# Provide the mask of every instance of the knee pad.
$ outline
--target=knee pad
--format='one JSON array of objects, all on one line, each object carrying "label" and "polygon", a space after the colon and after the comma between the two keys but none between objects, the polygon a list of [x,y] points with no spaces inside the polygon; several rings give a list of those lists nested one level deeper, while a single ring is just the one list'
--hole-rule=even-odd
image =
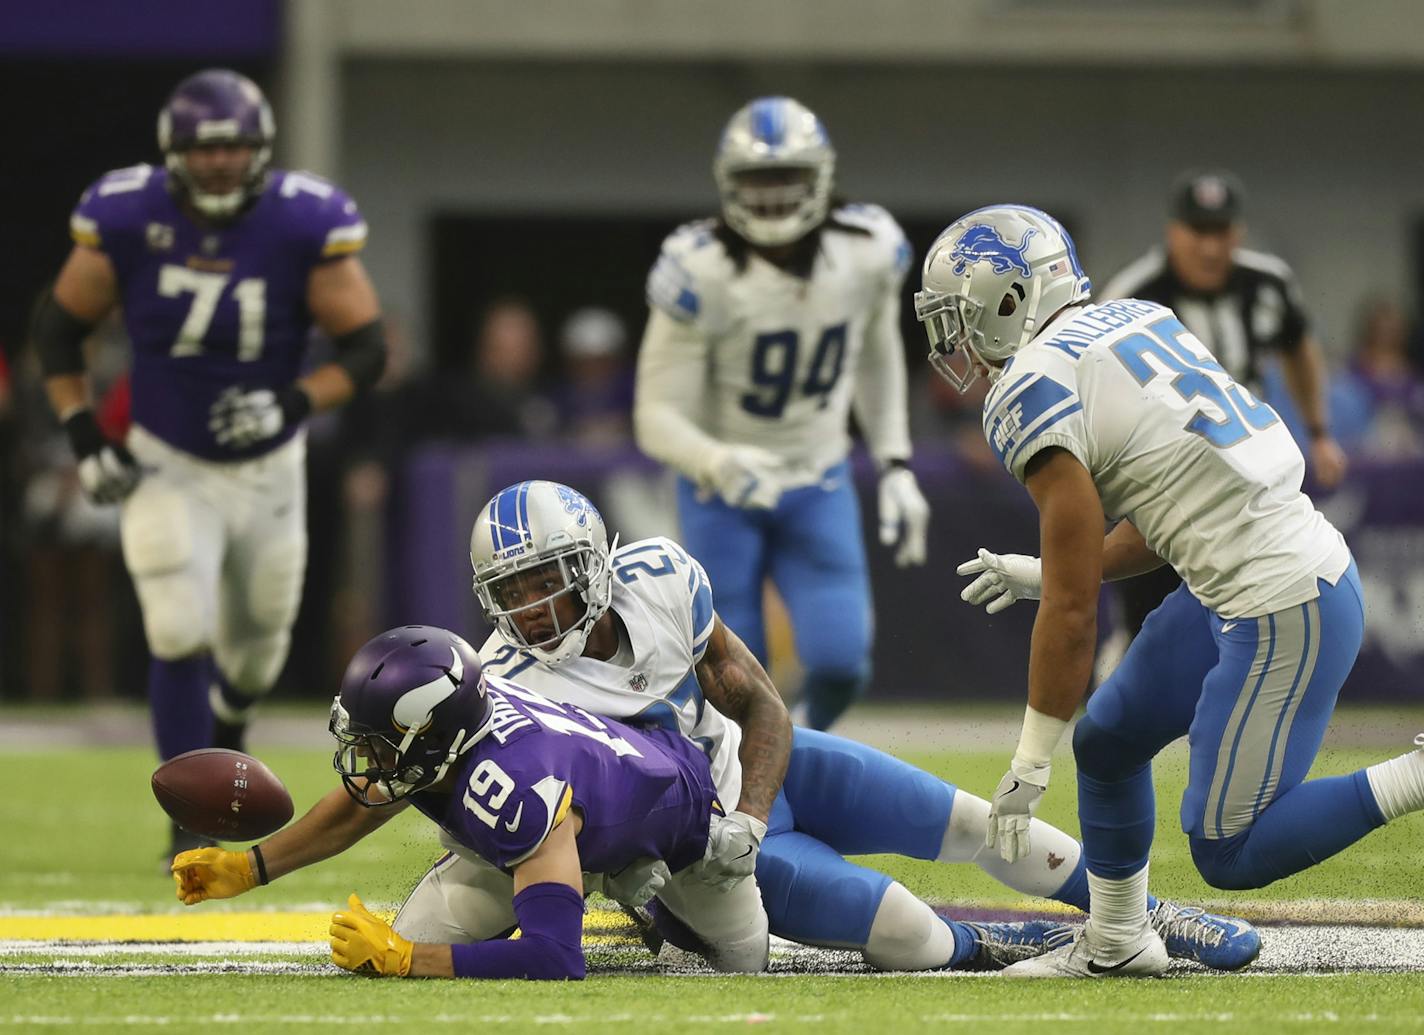
[{"label": "knee pad", "polygon": [[144,480],[125,503],[121,519],[121,545],[126,565],[135,579],[172,574],[187,568],[194,555],[194,532],[187,501],[174,487],[156,479]]},{"label": "knee pad", "polygon": [[517,926],[512,907],[513,887],[512,877],[487,864],[451,854],[440,860],[423,878],[402,904],[393,925],[396,932],[411,940],[440,944],[453,944],[507,936]]},{"label": "knee pad", "polygon": [[275,545],[261,553],[246,579],[245,603],[248,621],[258,628],[270,631],[289,629],[297,615],[305,570],[306,548],[304,540],[294,540]]},{"label": "knee pad", "polygon": [[869,665],[862,662],[859,666],[846,670],[819,668],[808,669],[802,682],[802,721],[812,729],[827,730],[853,704],[863,696],[868,685]]},{"label": "knee pad", "polygon": [[1195,835],[1189,838],[1191,853],[1198,871],[1208,885],[1223,890],[1249,890],[1263,887],[1273,881],[1275,877],[1255,872],[1242,858],[1249,830],[1227,838],[1211,839]]},{"label": "knee pad", "polygon": [[125,507],[121,525],[121,542],[125,563],[132,576],[141,607],[146,637],[151,654],[162,661],[179,660],[209,648],[212,640],[211,619],[212,603],[200,582],[194,556],[193,534],[185,500],[172,488],[157,482],[141,486]]},{"label": "knee pad", "polygon": [[796,642],[797,652],[808,673],[832,680],[868,681],[871,647],[868,626],[853,626],[847,621],[830,621],[808,629],[804,623],[796,629]]},{"label": "knee pad", "polygon": [[181,660],[209,649],[213,640],[210,625],[211,602],[206,599],[194,575],[183,570],[169,574],[134,577],[135,588],[140,602],[146,639],[152,656],[163,661]]},{"label": "knee pad", "polygon": [[1098,780],[1113,780],[1130,775],[1149,762],[1136,759],[1131,742],[1115,733],[1101,726],[1089,715],[1085,715],[1078,721],[1073,734],[1073,745],[1075,761],[1080,772]]},{"label": "knee pad", "polygon": [[[768,838],[759,854],[756,872],[772,933],[804,943],[863,950],[869,938],[872,924],[892,878],[851,863],[813,839],[799,833]],[[808,841],[818,850],[808,852],[790,839]]]},{"label": "knee pad", "polygon": [[888,886],[877,910],[863,954],[865,961],[877,969],[889,971],[917,971],[944,967],[952,959],[955,948],[955,939],[950,929],[927,904],[917,898],[896,881]]}]

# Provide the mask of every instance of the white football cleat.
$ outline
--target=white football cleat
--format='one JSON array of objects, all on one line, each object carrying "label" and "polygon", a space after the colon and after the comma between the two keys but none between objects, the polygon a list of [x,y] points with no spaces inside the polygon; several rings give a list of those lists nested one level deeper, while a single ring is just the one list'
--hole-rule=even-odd
[{"label": "white football cleat", "polygon": [[1139,940],[1126,946],[1106,949],[1095,944],[1089,922],[1071,944],[1009,966],[1000,973],[1006,978],[1089,978],[1156,977],[1165,973],[1169,960],[1166,948],[1160,936],[1150,927],[1145,928]]}]

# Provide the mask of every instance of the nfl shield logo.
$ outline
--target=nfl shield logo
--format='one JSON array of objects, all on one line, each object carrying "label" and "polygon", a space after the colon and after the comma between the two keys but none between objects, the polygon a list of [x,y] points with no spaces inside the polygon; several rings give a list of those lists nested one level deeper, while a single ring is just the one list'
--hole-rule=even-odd
[{"label": "nfl shield logo", "polygon": [[629,680],[629,687],[636,692],[645,692],[648,686],[648,678],[640,672],[633,675]]},{"label": "nfl shield logo", "polygon": [[151,251],[162,252],[171,250],[174,244],[175,232],[173,227],[165,224],[154,222],[148,224],[146,228],[146,243]]}]

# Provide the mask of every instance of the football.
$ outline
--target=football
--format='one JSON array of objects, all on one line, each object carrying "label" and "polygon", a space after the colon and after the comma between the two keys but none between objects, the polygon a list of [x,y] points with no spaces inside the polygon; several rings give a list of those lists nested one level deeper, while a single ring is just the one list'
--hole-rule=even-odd
[{"label": "football", "polygon": [[293,816],[293,802],[287,789],[264,763],[245,753],[226,749],[210,748],[186,752],[163,763],[152,775],[151,784],[156,800],[173,820],[191,833],[227,841],[244,841],[264,837],[283,827]]}]

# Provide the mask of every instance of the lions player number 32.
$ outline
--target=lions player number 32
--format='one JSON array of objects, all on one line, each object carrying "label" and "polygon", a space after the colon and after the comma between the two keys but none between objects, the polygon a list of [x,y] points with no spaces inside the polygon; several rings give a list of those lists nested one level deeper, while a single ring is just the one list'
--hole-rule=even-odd
[{"label": "lions player number 32", "polygon": [[1228,448],[1241,442],[1255,430],[1263,430],[1280,420],[1269,406],[1256,400],[1250,392],[1232,380],[1221,365],[1209,357],[1198,355],[1180,341],[1180,336],[1188,333],[1183,325],[1175,319],[1164,319],[1151,324],[1145,333],[1134,334],[1113,345],[1111,351],[1141,385],[1145,385],[1162,372],[1146,358],[1152,356],[1174,375],[1171,386],[1185,401],[1201,398],[1212,403],[1223,415],[1218,419],[1199,409],[1185,428],[1202,437],[1216,448]]}]

